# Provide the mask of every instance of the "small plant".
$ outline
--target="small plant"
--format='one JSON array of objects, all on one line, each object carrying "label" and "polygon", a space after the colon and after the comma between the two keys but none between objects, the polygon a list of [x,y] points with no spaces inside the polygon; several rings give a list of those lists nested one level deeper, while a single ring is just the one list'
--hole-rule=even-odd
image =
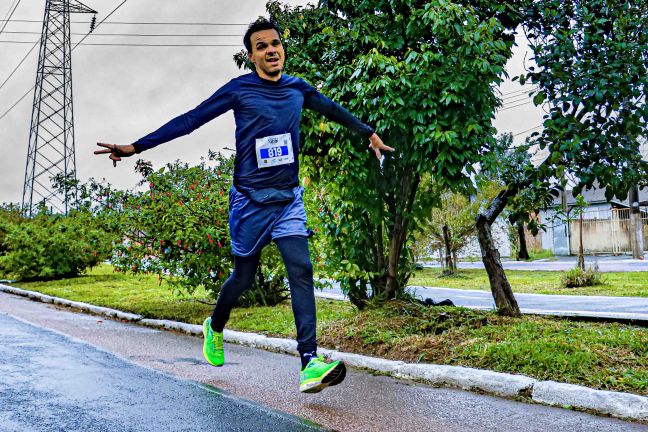
[{"label": "small plant", "polygon": [[597,266],[583,270],[578,267],[568,270],[561,275],[561,283],[563,287],[570,288],[582,287],[599,285],[603,283],[602,276]]}]

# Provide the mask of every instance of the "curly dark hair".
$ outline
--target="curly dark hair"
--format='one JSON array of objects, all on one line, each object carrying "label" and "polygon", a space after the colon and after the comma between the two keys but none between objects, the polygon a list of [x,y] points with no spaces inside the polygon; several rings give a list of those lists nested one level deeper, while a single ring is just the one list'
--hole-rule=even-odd
[{"label": "curly dark hair", "polygon": [[257,20],[250,24],[244,36],[243,40],[246,50],[250,53],[252,52],[251,39],[252,34],[259,31],[272,29],[276,30],[281,38],[281,33],[279,28],[277,24],[273,20],[269,20],[263,17],[259,17]]}]

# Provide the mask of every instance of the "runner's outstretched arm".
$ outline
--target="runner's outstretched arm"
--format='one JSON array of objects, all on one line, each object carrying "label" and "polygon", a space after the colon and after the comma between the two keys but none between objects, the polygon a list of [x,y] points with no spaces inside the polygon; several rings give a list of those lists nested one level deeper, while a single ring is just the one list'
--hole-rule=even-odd
[{"label": "runner's outstretched arm", "polygon": [[124,145],[98,143],[96,144],[104,149],[94,151],[94,154],[110,154],[109,159],[113,161],[114,168],[121,157],[128,157],[185,135],[189,134],[211,120],[233,108],[235,95],[231,81],[218,90],[211,96],[193,109],[171,120],[155,131],[141,138],[132,144]]}]

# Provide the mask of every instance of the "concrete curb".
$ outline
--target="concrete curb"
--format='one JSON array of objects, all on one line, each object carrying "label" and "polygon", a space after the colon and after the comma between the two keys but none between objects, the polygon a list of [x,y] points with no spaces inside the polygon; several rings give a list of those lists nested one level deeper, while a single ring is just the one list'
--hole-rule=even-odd
[{"label": "concrete curb", "polygon": [[[506,397],[524,397],[537,403],[555,406],[566,406],[631,420],[648,421],[648,397],[627,393],[596,390],[581,386],[550,381],[538,381],[530,377],[457,366],[426,364],[414,364],[319,348],[320,352],[333,360],[342,360],[350,366],[386,374],[397,378],[410,379],[436,386],[450,386],[472,391],[480,391]],[[195,336],[202,336],[202,326],[167,320],[144,319],[142,316],[80,302],[72,301],[0,284],[0,291],[47,303],[71,307],[96,314],[127,321],[150,327],[183,332]],[[230,343],[297,355],[296,341],[231,330],[224,330],[224,340]]]},{"label": "concrete curb", "polygon": [[61,298],[46,295],[36,292],[13,287],[0,284],[0,291],[29,298],[37,301],[75,308],[87,312],[108,317],[134,322],[141,320],[142,316],[104,307],[101,307],[86,303],[73,301]]},{"label": "concrete curb", "polygon": [[616,417],[629,418],[639,420],[648,420],[648,398],[633,394],[626,393],[596,390],[581,386],[550,381],[542,381],[533,386],[532,399],[538,403],[561,406],[566,405],[612,415]]}]

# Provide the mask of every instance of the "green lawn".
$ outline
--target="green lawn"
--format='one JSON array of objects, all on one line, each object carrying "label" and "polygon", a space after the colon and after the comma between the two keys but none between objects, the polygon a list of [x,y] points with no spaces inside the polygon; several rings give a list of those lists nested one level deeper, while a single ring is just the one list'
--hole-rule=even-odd
[{"label": "green lawn", "polygon": [[[514,292],[519,293],[584,295],[623,296],[648,297],[648,272],[619,272],[603,273],[603,285],[579,288],[562,288],[560,282],[561,271],[537,271],[507,270],[506,274]],[[427,268],[416,272],[409,281],[409,285],[432,286],[465,289],[485,290],[490,291],[487,273],[482,269],[461,269],[453,276],[440,276],[440,269]]]},{"label": "green lawn", "polygon": [[[491,312],[473,311],[461,308],[430,308],[406,302],[394,301],[380,308],[370,306],[359,312],[346,302],[318,299],[318,332],[321,345],[329,348],[405,361],[460,365],[528,375],[540,379],[548,379],[606,389],[648,394],[648,329],[618,324],[598,324],[543,317],[503,318]],[[18,287],[140,314],[147,317],[170,319],[199,324],[211,313],[212,306],[201,302],[212,301],[202,292],[196,292],[194,297],[175,295],[165,282],[159,286],[156,277],[136,277],[113,272],[109,266],[102,266],[81,277],[51,282],[15,283]],[[236,308],[233,312],[228,328],[290,338],[295,336],[291,307],[287,302],[275,307]]]}]

